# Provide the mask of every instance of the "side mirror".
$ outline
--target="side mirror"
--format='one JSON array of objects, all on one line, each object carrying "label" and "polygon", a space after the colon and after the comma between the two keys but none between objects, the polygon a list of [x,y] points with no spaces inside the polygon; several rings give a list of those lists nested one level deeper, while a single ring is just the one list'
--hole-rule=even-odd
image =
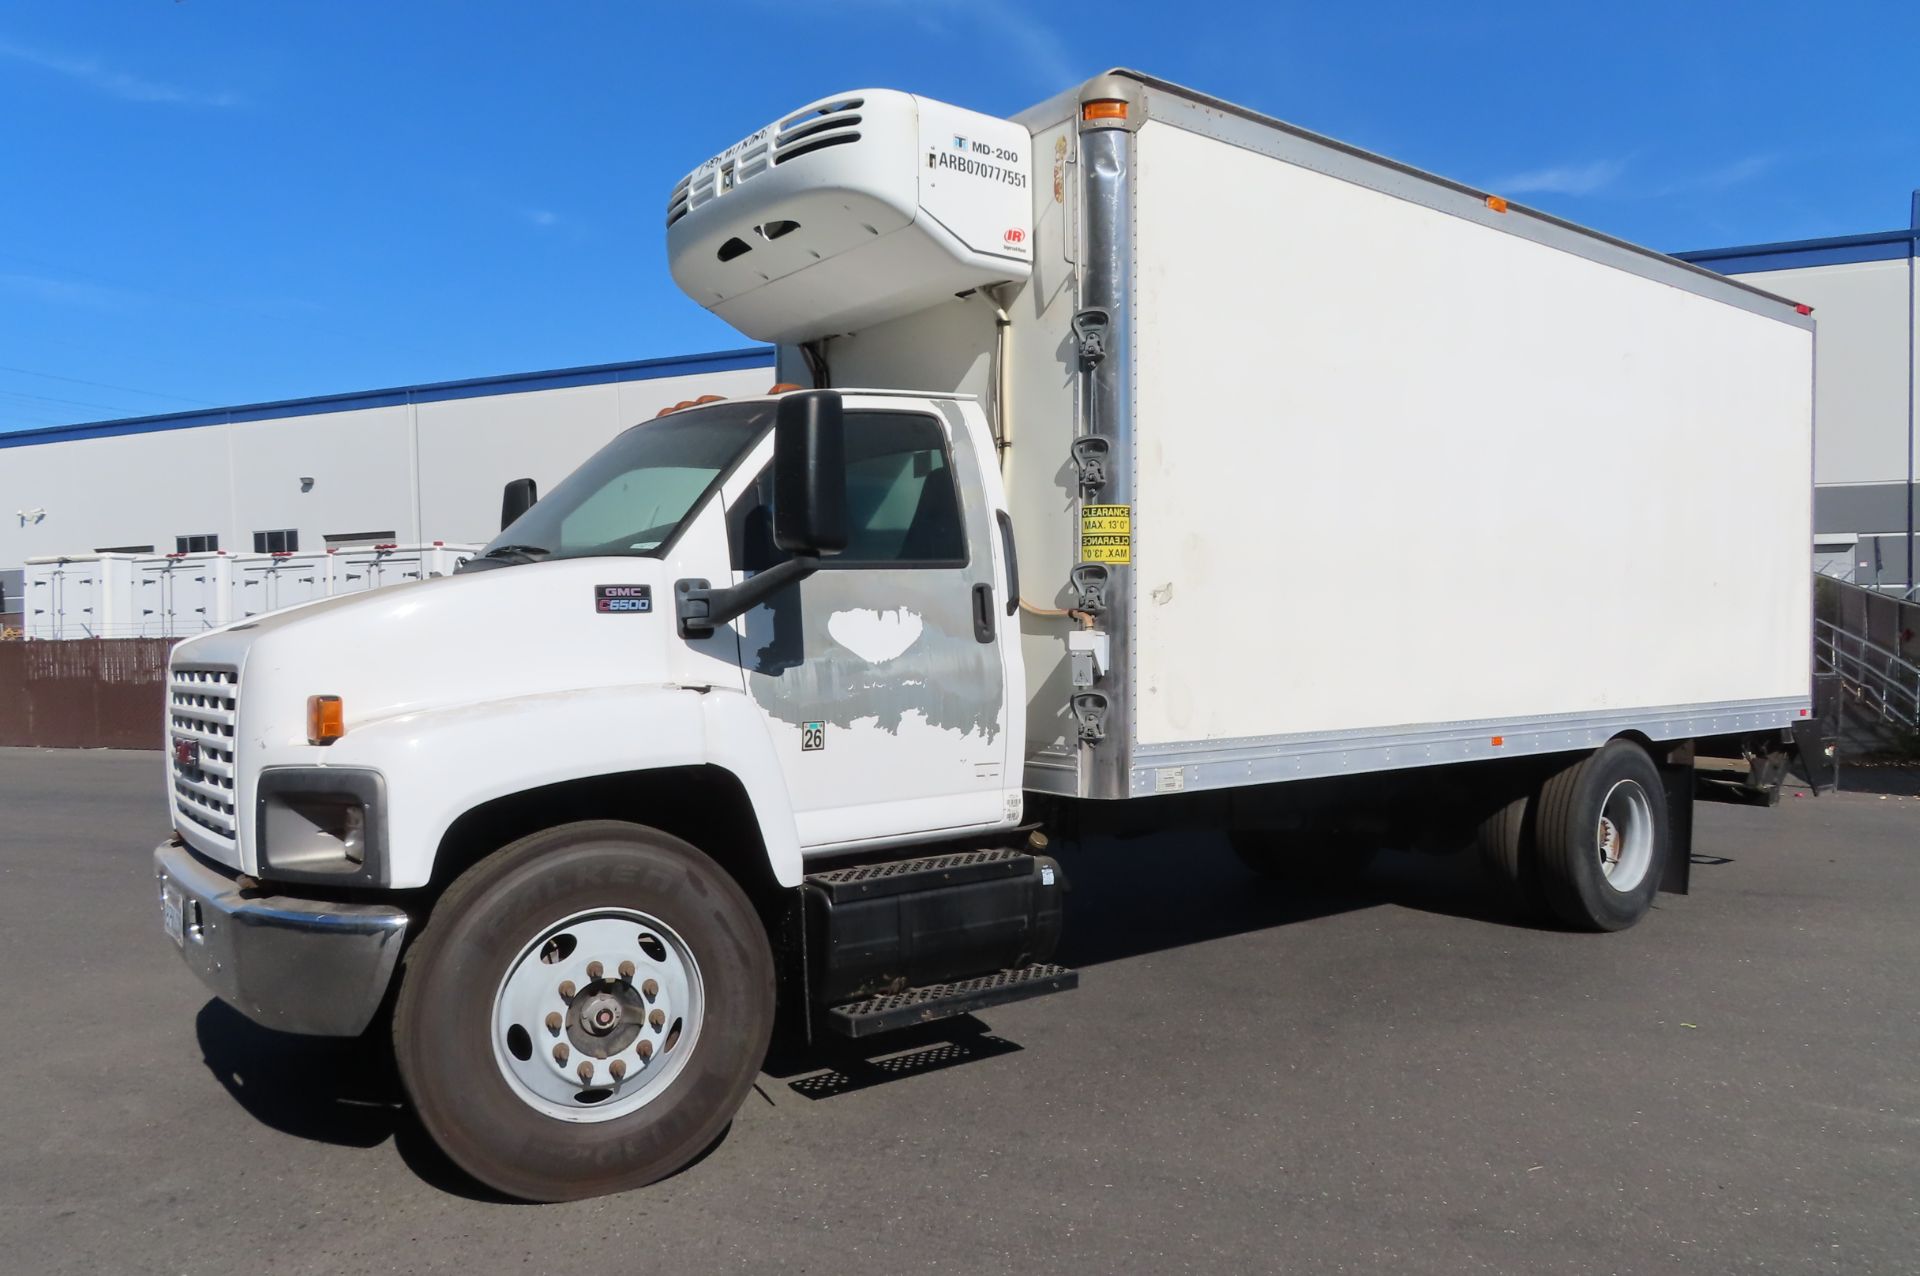
[{"label": "side mirror", "polygon": [[503,490],[500,527],[503,531],[520,517],[538,501],[536,482],[530,478],[518,478],[505,484]]},{"label": "side mirror", "polygon": [[780,400],[776,412],[773,469],[773,538],[777,547],[793,555],[830,555],[847,547],[845,435],[841,395],[828,390],[788,394]]}]

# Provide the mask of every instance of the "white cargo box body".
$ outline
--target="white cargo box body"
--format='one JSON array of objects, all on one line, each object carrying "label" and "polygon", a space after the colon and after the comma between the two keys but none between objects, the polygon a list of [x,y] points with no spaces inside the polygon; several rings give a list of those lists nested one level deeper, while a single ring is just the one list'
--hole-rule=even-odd
[{"label": "white cargo box body", "polygon": [[[1029,787],[1088,796],[1125,797],[1592,747],[1623,731],[1662,741],[1786,726],[1806,713],[1810,692],[1813,321],[1788,301],[1445,181],[1143,76],[1118,72],[1093,83],[1129,103],[1127,120],[1080,123],[1082,89],[1023,114],[1038,156],[1034,278],[1014,305],[1005,379],[1008,480],[1027,598],[1047,607],[1076,603],[1067,575],[1084,559],[1107,561],[1109,608],[1098,620],[1109,666],[1090,688],[1069,682],[1068,621],[1028,615]],[[921,351],[958,340],[979,347],[955,388],[997,405],[990,309],[961,303],[827,345],[837,384],[912,387],[943,365]],[[1073,313],[1106,310],[1105,356],[1089,368],[1074,362]],[[1109,447],[1105,487],[1081,490],[1068,450],[1091,435]],[[1102,741],[1084,739],[1085,690],[1105,703]]]}]

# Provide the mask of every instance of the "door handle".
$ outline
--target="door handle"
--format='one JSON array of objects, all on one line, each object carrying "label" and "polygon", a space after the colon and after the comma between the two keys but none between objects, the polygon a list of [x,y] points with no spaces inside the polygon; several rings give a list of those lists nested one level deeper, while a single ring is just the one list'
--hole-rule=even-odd
[{"label": "door handle", "polygon": [[1006,606],[1007,615],[1011,617],[1017,613],[1021,596],[1018,565],[1013,533],[1012,520],[1006,510],[996,511],[998,525],[1002,536],[1008,581],[1008,600]]},{"label": "door handle", "polygon": [[991,584],[982,583],[972,586],[972,605],[974,632],[977,642],[992,643],[997,635],[993,610],[993,592]]}]

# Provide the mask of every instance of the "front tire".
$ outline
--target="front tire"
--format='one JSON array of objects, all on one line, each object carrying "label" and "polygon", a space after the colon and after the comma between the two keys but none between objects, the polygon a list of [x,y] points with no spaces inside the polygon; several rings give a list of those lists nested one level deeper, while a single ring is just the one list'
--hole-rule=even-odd
[{"label": "front tire", "polygon": [[395,1054],[403,1086],[431,1137],[461,1169],[492,1189],[530,1201],[572,1200],[635,1188],[669,1175],[703,1153],[738,1110],[763,1061],[774,1017],[774,967],[763,924],[735,879],[693,846],[656,830],[614,821],[592,821],[542,831],[494,853],[454,881],[406,959],[394,1013]]},{"label": "front tire", "polygon": [[1663,783],[1658,769],[1645,751],[1630,740],[1617,739],[1549,778],[1540,790],[1535,825],[1536,853],[1542,893],[1555,915],[1566,925],[1579,929],[1614,931],[1632,926],[1648,912],[1660,882],[1670,844]]}]

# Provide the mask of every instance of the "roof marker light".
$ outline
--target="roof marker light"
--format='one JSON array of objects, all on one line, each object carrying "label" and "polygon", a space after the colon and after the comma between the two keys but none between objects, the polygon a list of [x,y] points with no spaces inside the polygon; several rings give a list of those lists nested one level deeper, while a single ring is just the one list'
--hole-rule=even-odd
[{"label": "roof marker light", "polygon": [[1484,202],[1487,208],[1496,213],[1504,213],[1508,211],[1509,203],[1505,198],[1497,195],[1487,195]]},{"label": "roof marker light", "polygon": [[1082,119],[1088,121],[1106,119],[1125,120],[1128,116],[1128,103],[1121,99],[1101,99],[1085,102],[1082,109]]},{"label": "roof marker light", "polygon": [[1798,314],[1805,316],[1813,314],[1813,306],[1804,303],[1796,304],[1795,309]]}]

